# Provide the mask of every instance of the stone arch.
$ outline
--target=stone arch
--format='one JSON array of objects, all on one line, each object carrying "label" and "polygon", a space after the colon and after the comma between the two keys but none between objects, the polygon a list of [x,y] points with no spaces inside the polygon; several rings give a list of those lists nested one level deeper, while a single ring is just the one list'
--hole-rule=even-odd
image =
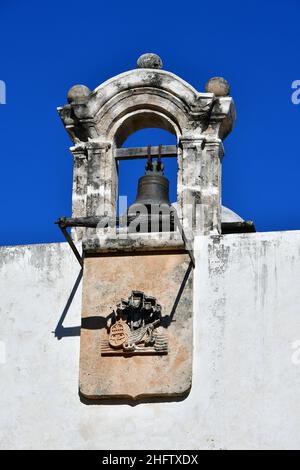
[{"label": "stone arch", "polygon": [[[176,134],[178,138],[189,130],[191,125],[191,121],[187,107],[183,102],[169,93],[160,91],[148,87],[137,90],[131,90],[118,94],[109,100],[97,113],[95,117],[95,125],[96,133],[100,138],[112,141],[114,140],[114,133],[117,134],[119,126],[126,122],[133,132],[144,127],[158,127],[169,131]],[[202,125],[200,120],[197,127]]]},{"label": "stone arch", "polygon": [[135,111],[124,116],[115,123],[111,130],[114,137],[114,142],[116,147],[120,147],[130,135],[140,130],[148,128],[158,128],[167,131],[176,136],[178,141],[181,135],[181,131],[177,124],[173,122],[170,118],[160,112],[149,109],[144,109]]},{"label": "stone arch", "polygon": [[[72,149],[75,161],[74,168],[73,217],[101,215],[117,200],[117,173],[114,152],[131,133],[146,127],[156,127],[164,129],[176,135],[178,143],[178,207],[183,226],[195,228],[195,217],[196,205],[201,206],[201,226],[197,228],[203,233],[221,230],[221,157],[223,153],[223,140],[232,128],[235,117],[233,100],[229,96],[229,85],[224,79],[216,78],[209,81],[204,93],[196,91],[192,86],[172,73],[158,68],[162,61],[150,54],[138,63],[138,68],[121,74],[105,82],[93,91],[82,85],[73,86],[68,94],[68,104],[58,110],[66,129],[75,145]],[[188,212],[193,214],[191,219]]]},{"label": "stone arch", "polygon": [[[134,133],[140,130],[148,128],[157,128],[167,131],[176,136],[178,144],[182,135],[182,131],[175,116],[170,117],[170,113],[166,112],[162,112],[162,109],[158,109],[149,105],[144,105],[133,111],[125,113],[121,113],[114,119],[110,121],[111,125],[107,128],[107,138],[109,147],[106,153],[106,165],[109,169],[110,179],[112,187],[112,196],[110,199],[110,207],[113,207],[114,213],[117,208],[117,198],[119,181],[119,177],[115,155],[116,148],[120,148],[127,138]],[[180,166],[179,160],[181,157],[181,153],[179,149],[176,156],[177,160],[177,165]],[[124,110],[128,111],[125,105]],[[129,106],[129,111],[133,108]],[[178,174],[178,179],[181,177]],[[113,115],[117,113],[112,113]]]}]

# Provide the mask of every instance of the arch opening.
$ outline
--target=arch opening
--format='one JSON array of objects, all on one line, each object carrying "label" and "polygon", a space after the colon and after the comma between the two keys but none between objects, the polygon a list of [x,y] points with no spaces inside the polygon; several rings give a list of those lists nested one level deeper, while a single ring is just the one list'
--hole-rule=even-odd
[{"label": "arch opening", "polygon": [[[127,160],[118,161],[118,205],[117,210],[119,215],[123,215],[128,207],[134,202],[137,194],[138,182],[139,178],[145,174],[146,157],[141,159]],[[129,135],[123,143],[122,148],[143,147],[147,147],[150,143],[152,146],[165,145],[177,145],[177,136],[167,130],[159,128],[151,128],[145,128],[135,131]],[[175,153],[173,158],[162,158],[164,166],[164,175],[168,178],[170,185],[170,202],[177,201],[177,175],[178,169],[177,156]]]},{"label": "arch opening", "polygon": [[159,129],[175,136],[177,142],[178,141],[180,132],[178,126],[169,118],[165,115],[159,112],[152,110],[141,110],[132,113],[123,118],[114,136],[114,141],[117,148],[124,146],[124,144],[130,137],[133,134],[144,129]]}]

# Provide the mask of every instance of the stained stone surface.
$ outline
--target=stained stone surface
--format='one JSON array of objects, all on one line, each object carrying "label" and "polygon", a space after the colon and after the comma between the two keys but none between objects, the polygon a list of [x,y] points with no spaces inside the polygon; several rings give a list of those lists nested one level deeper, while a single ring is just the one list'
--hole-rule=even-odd
[{"label": "stained stone surface", "polygon": [[[80,365],[80,391],[83,396],[90,398],[140,398],[150,396],[182,396],[188,393],[191,387],[192,371],[193,334],[192,321],[192,294],[193,274],[187,254],[146,254],[123,256],[97,256],[87,257],[84,262],[84,272]],[[134,289],[155,297],[162,306],[162,322],[156,331],[168,338],[168,354],[160,355],[106,356],[101,355],[101,342],[108,338],[107,319],[116,307],[121,298],[127,298]]]},{"label": "stained stone surface", "polygon": [[185,245],[179,232],[143,233],[126,233],[126,237],[122,236],[122,234],[112,237],[109,233],[101,236],[97,232],[97,236],[93,236],[96,231],[92,229],[88,236],[83,243],[83,248],[86,253],[111,253],[115,252],[156,251],[185,250]]},{"label": "stained stone surface", "polygon": [[214,93],[216,97],[225,97],[229,95],[230,93],[230,86],[229,82],[222,77],[213,77],[207,82],[206,87],[206,92],[210,93]]},{"label": "stained stone surface", "polygon": [[157,54],[153,53],[146,53],[142,55],[141,55],[137,61],[137,67],[140,68],[145,68],[160,69],[164,66],[161,59]]},{"label": "stained stone surface", "polygon": [[91,91],[87,86],[83,85],[74,85],[68,92],[67,98],[69,103],[82,103],[86,101],[91,92]]}]

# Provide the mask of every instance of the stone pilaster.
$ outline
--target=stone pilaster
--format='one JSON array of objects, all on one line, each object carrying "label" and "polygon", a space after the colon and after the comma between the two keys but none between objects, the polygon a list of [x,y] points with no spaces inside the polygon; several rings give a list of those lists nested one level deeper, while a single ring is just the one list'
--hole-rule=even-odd
[{"label": "stone pilaster", "polygon": [[[109,170],[111,157],[109,152],[111,145],[107,142],[91,141],[86,145],[88,157],[87,182],[87,190],[86,213],[87,216],[100,216],[106,213],[111,213],[110,205],[111,199],[111,183],[112,179],[111,174],[111,170]],[[89,229],[85,232],[87,236],[92,236],[96,233],[95,229]]]},{"label": "stone pilaster", "polygon": [[222,149],[222,141],[219,139],[212,139],[208,140],[204,137],[195,139],[180,139],[181,149],[178,158],[179,169],[178,174],[178,199],[180,211],[180,217],[185,230],[191,230],[200,234],[207,234],[211,232],[216,232],[221,233],[221,162],[220,157]]},{"label": "stone pilaster", "polygon": [[[70,149],[73,156],[74,161],[73,174],[73,183],[72,206],[72,217],[82,217],[86,216],[87,188],[87,153],[85,144],[80,144]],[[72,228],[72,236],[75,241],[80,241],[83,237],[85,230],[84,228]]]},{"label": "stone pilaster", "polygon": [[200,224],[197,230],[204,234],[208,234],[213,232],[221,234],[221,177],[222,171],[221,162],[221,158],[223,154],[223,145],[221,140],[217,138],[218,139],[207,140],[202,154],[201,173],[200,177],[201,181],[201,198],[202,225],[200,220]]},{"label": "stone pilaster", "polygon": [[185,230],[190,230],[194,231],[196,227],[196,207],[201,201],[201,188],[200,181],[202,156],[204,140],[202,138],[192,139],[188,139],[182,138],[180,141],[180,146],[178,158],[178,190],[179,216]]},{"label": "stone pilaster", "polygon": [[105,142],[89,142],[87,145],[88,161],[87,184],[87,215],[103,215],[105,212],[105,197],[106,187],[108,182],[106,177],[107,155],[107,151],[111,145]]}]

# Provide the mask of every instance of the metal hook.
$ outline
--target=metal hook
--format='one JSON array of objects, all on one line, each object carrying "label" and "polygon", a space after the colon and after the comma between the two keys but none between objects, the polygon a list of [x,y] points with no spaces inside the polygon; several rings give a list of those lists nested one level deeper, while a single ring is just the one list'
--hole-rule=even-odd
[{"label": "metal hook", "polygon": [[147,148],[147,159],[146,170],[151,170],[153,165],[152,162],[151,149],[151,145],[149,144]]},{"label": "metal hook", "polygon": [[164,166],[163,165],[161,158],[162,151],[162,147],[161,143],[158,147],[158,151],[157,166],[157,170],[159,171],[163,171]]}]

